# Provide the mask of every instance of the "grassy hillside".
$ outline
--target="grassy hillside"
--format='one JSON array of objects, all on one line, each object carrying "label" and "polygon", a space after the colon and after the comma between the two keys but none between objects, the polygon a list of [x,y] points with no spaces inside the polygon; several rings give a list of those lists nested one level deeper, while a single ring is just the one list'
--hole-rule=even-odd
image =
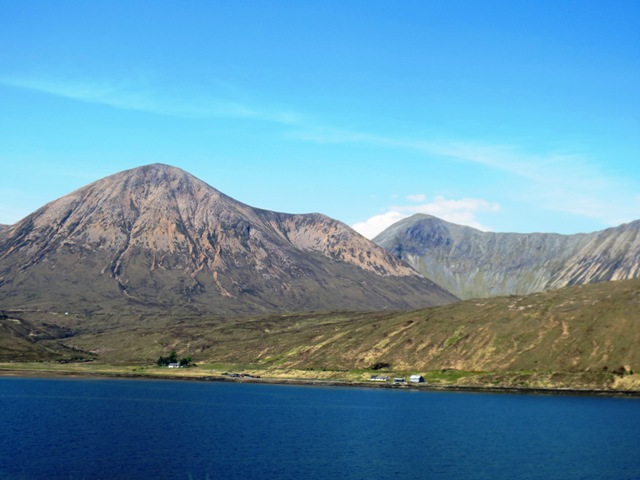
[{"label": "grassy hillside", "polygon": [[[488,385],[640,389],[639,375],[630,373],[640,368],[640,280],[632,280],[573,287],[527,296],[468,301],[446,306],[407,312],[292,314],[245,317],[162,317],[152,316],[120,317],[64,315],[21,313],[22,321],[34,324],[44,321],[70,335],[63,339],[42,339],[32,344],[40,348],[51,348],[60,344],[107,364],[151,364],[162,354],[175,350],[181,355],[191,355],[200,365],[240,366],[258,371],[357,372],[363,380],[375,368],[395,374],[426,373],[431,380],[464,385]],[[12,356],[3,350],[0,361]]]},{"label": "grassy hillside", "polygon": [[69,362],[88,361],[93,360],[95,356],[64,345],[64,340],[72,334],[70,330],[63,328],[51,323],[36,321],[30,321],[0,312],[0,361],[5,360],[26,362],[31,361],[46,361]]}]

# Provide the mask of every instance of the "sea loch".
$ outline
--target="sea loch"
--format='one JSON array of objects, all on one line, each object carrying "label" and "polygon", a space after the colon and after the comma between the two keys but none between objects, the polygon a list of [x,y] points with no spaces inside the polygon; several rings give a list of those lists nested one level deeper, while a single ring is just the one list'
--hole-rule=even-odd
[{"label": "sea loch", "polygon": [[262,479],[610,479],[640,479],[640,399],[493,394],[441,393],[374,389],[332,388],[169,381],[0,378],[0,479]]}]

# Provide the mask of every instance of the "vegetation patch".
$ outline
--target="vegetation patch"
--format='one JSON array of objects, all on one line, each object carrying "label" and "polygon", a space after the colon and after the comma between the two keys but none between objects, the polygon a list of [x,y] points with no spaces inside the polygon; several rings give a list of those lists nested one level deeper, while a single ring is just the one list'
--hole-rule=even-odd
[{"label": "vegetation patch", "polygon": [[384,362],[378,362],[376,363],[370,367],[370,369],[375,371],[384,369],[388,369],[392,366],[388,363]]},{"label": "vegetation patch", "polygon": [[454,345],[459,342],[463,335],[465,330],[465,326],[461,325],[455,330],[454,334],[445,341],[445,346],[448,347]]}]

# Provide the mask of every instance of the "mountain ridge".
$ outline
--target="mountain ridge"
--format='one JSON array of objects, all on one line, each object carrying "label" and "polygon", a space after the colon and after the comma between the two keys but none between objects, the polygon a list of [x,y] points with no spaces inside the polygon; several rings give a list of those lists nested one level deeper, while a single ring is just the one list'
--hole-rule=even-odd
[{"label": "mountain ridge", "polygon": [[453,224],[429,215],[417,214],[396,223],[375,237],[374,241],[421,272],[426,273],[437,283],[463,299],[516,294],[526,294],[573,285],[613,280],[621,280],[640,276],[640,220],[597,232],[566,235],[551,233],[505,233],[485,232],[469,227]]}]

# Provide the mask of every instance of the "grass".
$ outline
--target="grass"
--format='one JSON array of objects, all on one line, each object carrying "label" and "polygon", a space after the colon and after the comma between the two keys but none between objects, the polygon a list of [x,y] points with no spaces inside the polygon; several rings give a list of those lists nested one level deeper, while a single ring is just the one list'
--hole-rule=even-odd
[{"label": "grass", "polygon": [[454,345],[459,342],[462,337],[465,330],[465,326],[461,324],[456,330],[452,336],[448,338],[445,342],[445,346],[448,347]]},{"label": "grass", "polygon": [[471,376],[480,375],[482,372],[474,372],[454,370],[448,369],[442,370],[437,370],[426,372],[425,376],[424,374],[425,381],[435,383],[449,384],[453,384],[457,383],[461,379]]}]

